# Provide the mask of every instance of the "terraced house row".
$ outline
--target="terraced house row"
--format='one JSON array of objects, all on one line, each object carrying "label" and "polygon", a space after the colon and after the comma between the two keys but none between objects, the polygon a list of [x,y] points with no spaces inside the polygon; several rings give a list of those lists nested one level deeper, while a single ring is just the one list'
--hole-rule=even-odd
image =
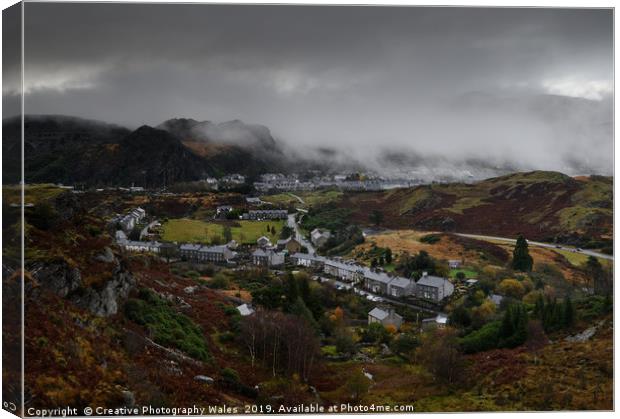
[{"label": "terraced house row", "polygon": [[199,262],[204,262],[223,263],[232,260],[236,255],[236,253],[229,249],[226,245],[212,246],[206,246],[198,244],[181,244],[179,247],[179,256],[186,258],[188,260]]},{"label": "terraced house row", "polygon": [[454,291],[454,286],[448,279],[440,277],[424,274],[417,283],[413,279],[395,276],[383,271],[376,270],[351,262],[331,259],[321,256],[299,253],[295,253],[289,257],[293,264],[318,270],[344,281],[362,285],[373,293],[382,294],[394,297],[403,297],[415,295],[417,297],[438,302],[451,295]]}]

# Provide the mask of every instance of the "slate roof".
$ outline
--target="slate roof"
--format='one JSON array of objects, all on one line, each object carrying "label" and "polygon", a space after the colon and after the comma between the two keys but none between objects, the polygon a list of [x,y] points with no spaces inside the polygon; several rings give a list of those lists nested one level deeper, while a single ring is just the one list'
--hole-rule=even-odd
[{"label": "slate roof", "polygon": [[369,313],[368,312],[369,316],[373,317],[379,320],[383,320],[389,317],[389,313],[383,310],[378,307],[374,307]]},{"label": "slate roof", "polygon": [[201,249],[202,247],[202,245],[198,244],[185,243],[180,245],[180,250],[189,250],[196,251]]},{"label": "slate roof", "polygon": [[316,256],[306,253],[298,253],[300,252],[292,254],[291,256],[292,258],[313,260],[323,262],[326,260],[325,257],[321,256]]},{"label": "slate roof", "polygon": [[391,283],[391,281],[395,278],[390,276],[387,273],[383,272],[372,271],[372,270],[368,268],[364,268],[364,274],[365,278],[379,282],[387,284]]},{"label": "slate roof", "polygon": [[215,246],[203,248],[203,251],[217,253],[225,253],[228,249],[226,245],[217,245],[219,246]]},{"label": "slate roof", "polygon": [[440,277],[429,275],[421,277],[417,283],[419,285],[429,286],[432,287],[439,288],[443,287],[447,281],[447,279]]},{"label": "slate roof", "polygon": [[407,287],[411,285],[411,280],[403,277],[394,277],[390,283],[390,286],[395,287],[399,287],[403,288]]},{"label": "slate roof", "polygon": [[364,268],[356,264],[341,262],[343,261],[339,261],[327,259],[326,261],[325,259],[325,265],[332,266],[337,268],[355,272],[356,271],[360,271]]}]

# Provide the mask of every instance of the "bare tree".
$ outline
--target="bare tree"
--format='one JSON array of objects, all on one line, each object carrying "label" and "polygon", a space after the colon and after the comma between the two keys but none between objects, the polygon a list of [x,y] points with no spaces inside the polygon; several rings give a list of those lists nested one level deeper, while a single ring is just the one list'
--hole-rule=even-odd
[{"label": "bare tree", "polygon": [[422,343],[418,350],[420,361],[426,368],[430,372],[439,380],[449,383],[453,383],[459,379],[463,368],[463,360],[458,348],[457,331],[451,328],[438,329],[428,333],[422,338]]},{"label": "bare tree", "polygon": [[274,376],[281,370],[289,374],[297,373],[304,380],[308,379],[314,365],[319,348],[319,343],[313,327],[306,319],[293,315],[274,311],[258,310],[253,315],[245,317],[241,325],[241,339],[248,350],[253,366],[257,358],[262,359],[263,364],[270,367]]}]

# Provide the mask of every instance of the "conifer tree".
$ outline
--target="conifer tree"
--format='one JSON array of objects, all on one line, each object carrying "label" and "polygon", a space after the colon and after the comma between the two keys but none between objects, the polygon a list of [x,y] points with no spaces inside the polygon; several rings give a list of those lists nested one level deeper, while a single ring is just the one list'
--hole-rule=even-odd
[{"label": "conifer tree", "polygon": [[509,306],[504,314],[500,328],[499,335],[500,338],[498,347],[502,347],[513,348],[522,344],[527,340],[527,332],[528,316],[525,307],[521,304],[514,304]]},{"label": "conifer tree", "polygon": [[520,271],[527,272],[532,270],[533,260],[531,256],[529,255],[528,244],[526,240],[523,235],[519,235],[517,239],[515,247],[513,253],[513,258],[512,265],[513,269]]},{"label": "conifer tree", "polygon": [[564,302],[563,315],[563,326],[569,328],[574,325],[575,317],[575,312],[570,296],[567,296]]},{"label": "conifer tree", "polygon": [[285,291],[285,295],[289,308],[296,302],[299,297],[299,290],[298,283],[296,279],[292,273],[289,273],[286,280]]}]

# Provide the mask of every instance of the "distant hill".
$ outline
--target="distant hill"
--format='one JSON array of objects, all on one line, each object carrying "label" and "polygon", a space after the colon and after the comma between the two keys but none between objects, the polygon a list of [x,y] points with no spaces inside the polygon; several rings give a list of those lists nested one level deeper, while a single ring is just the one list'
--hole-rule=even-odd
[{"label": "distant hill", "polygon": [[[102,122],[62,116],[27,116],[25,120],[25,165],[26,181],[32,183],[52,182],[69,184],[84,183],[95,186],[104,185],[126,185],[154,186],[181,181],[201,179],[211,171],[208,163],[188,149],[175,137],[165,131],[143,126],[134,131]],[[15,155],[19,156],[20,138],[19,119],[4,120],[3,151],[5,155],[5,171],[9,179],[17,179],[19,175],[19,163],[11,161]]]},{"label": "distant hill", "polygon": [[[157,186],[177,182],[194,181],[210,176],[220,176],[230,173],[240,173],[251,176],[270,171],[284,170],[285,157],[266,127],[245,124],[240,121],[215,124],[187,119],[177,119],[166,121],[157,128],[143,126],[134,131],[103,122],[58,115],[42,115],[25,117],[25,170],[28,182],[34,183],[49,182],[70,184],[81,183],[92,185],[126,185]],[[21,138],[19,117],[3,120],[4,177],[6,183],[15,183],[19,180]]]},{"label": "distant hill", "polygon": [[157,127],[174,135],[181,140],[184,145],[205,159],[215,170],[218,175],[229,173],[240,173],[252,176],[267,172],[286,171],[289,164],[288,159],[284,154],[281,147],[272,136],[268,128],[261,125],[246,124],[239,120],[235,120],[217,124],[209,121],[197,121],[192,119],[176,118],[165,121]]},{"label": "distant hill", "polygon": [[[117,143],[131,132],[128,129],[98,121],[59,115],[30,115],[25,117],[25,141],[24,145],[27,182],[69,182],[73,179],[84,179],[90,176],[88,165],[98,165],[98,162],[87,161],[88,156],[92,156],[106,143]],[[16,183],[20,177],[21,135],[21,119],[16,117],[3,120],[3,174],[5,183]]]},{"label": "distant hill", "polygon": [[368,214],[375,209],[384,212],[384,228],[409,228],[514,237],[521,232],[531,239],[548,240],[558,239],[564,242],[580,244],[590,240],[610,240],[612,236],[613,214],[613,185],[611,177],[596,176],[575,178],[556,172],[535,171],[524,173],[518,173],[489,179],[472,184],[456,183],[427,185],[411,188],[360,194],[345,194],[339,205],[353,209],[353,221],[369,225]]}]

